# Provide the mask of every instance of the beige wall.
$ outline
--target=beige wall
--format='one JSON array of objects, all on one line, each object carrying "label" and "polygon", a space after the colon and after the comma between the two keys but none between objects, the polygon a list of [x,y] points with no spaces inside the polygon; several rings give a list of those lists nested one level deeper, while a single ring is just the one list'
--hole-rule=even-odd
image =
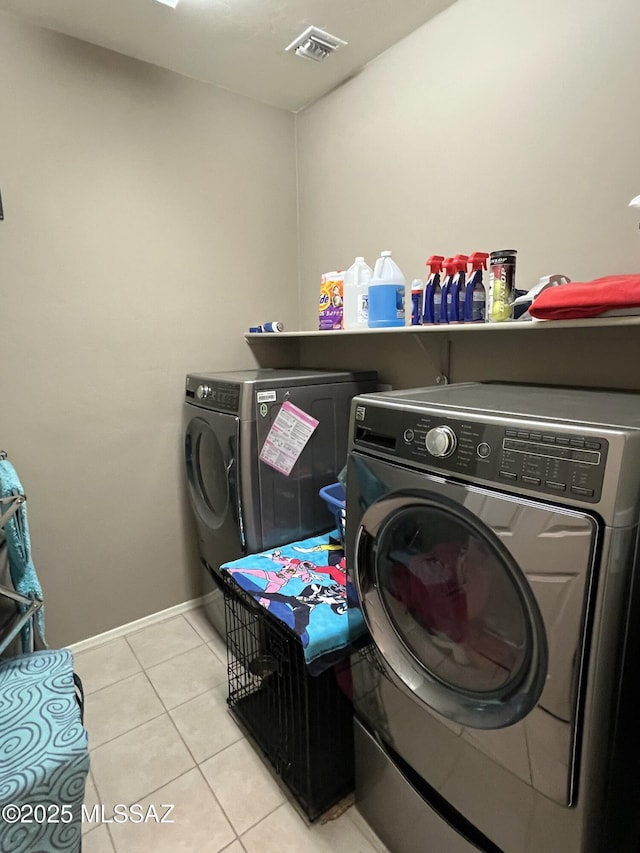
[{"label": "beige wall", "polygon": [[518,284],[528,289],[543,274],[560,271],[576,280],[640,268],[638,220],[626,206],[640,190],[640,112],[637,108],[640,76],[640,3],[625,0],[460,0],[369,65],[360,75],[297,116],[299,179],[302,328],[317,328],[317,297],[321,272],[349,265],[356,254],[364,254],[372,266],[380,250],[390,248],[408,280],[425,275],[424,260],[432,253],[448,254],[510,247],[518,249]]},{"label": "beige wall", "polygon": [[197,596],[199,574],[190,541],[182,480],[181,424],[184,375],[191,370],[236,369],[255,363],[241,336],[250,323],[279,318],[292,327],[297,320],[296,229],[293,116],[133,60],[0,17],[0,123],[0,183],[6,218],[0,225],[0,363],[1,367],[0,446],[8,451],[27,491],[34,559],[46,594],[48,639],[54,646],[73,642]]}]

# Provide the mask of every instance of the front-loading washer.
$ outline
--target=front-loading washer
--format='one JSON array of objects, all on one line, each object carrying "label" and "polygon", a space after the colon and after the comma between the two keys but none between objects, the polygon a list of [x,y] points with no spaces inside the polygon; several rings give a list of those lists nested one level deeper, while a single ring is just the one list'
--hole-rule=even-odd
[{"label": "front-loading washer", "polygon": [[637,663],[640,651],[637,558],[640,505],[640,395],[547,387],[472,383],[361,396],[353,400],[347,482],[347,557],[351,613],[369,629],[351,660],[356,721],[357,803],[392,853],[543,853],[636,853],[640,837],[636,787],[640,749],[637,722]]},{"label": "front-loading washer", "polygon": [[[373,371],[339,371],[299,369],[254,369],[250,370],[191,374],[186,377],[184,447],[187,485],[197,533],[199,553],[205,572],[205,608],[211,622],[223,637],[225,632],[224,605],[219,568],[222,563],[301,539],[330,529],[332,520],[319,493],[320,488],[333,482],[346,463],[350,401],[357,394],[376,391],[378,375]],[[318,421],[317,425],[288,475],[261,461],[259,457],[273,423],[286,401]]]}]

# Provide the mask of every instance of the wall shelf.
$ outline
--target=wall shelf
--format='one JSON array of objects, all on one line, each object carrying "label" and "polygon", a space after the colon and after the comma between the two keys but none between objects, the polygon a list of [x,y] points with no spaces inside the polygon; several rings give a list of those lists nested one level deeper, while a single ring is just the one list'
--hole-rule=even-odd
[{"label": "wall shelf", "polygon": [[299,331],[276,333],[248,333],[244,337],[258,366],[340,369],[376,369],[382,383],[400,389],[449,382],[494,380],[527,383],[624,389],[640,391],[640,314],[586,319],[543,321],[514,321],[492,324],[465,324],[326,331]]},{"label": "wall shelf", "polygon": [[395,327],[376,329],[319,331],[315,330],[305,330],[276,333],[246,333],[245,337],[250,345],[255,341],[262,343],[268,340],[275,341],[285,338],[324,338],[329,337],[336,340],[343,337],[381,335],[439,335],[490,334],[512,332],[533,333],[564,329],[570,330],[588,328],[592,329],[640,326],[640,315],[628,315],[624,316],[599,317],[587,319],[515,321],[492,323],[445,324],[441,325]]}]

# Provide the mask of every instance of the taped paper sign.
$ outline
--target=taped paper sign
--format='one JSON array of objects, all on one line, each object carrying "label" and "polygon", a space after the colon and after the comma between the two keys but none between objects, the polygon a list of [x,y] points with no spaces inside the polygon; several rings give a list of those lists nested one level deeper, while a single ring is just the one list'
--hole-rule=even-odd
[{"label": "taped paper sign", "polygon": [[288,476],[318,424],[317,420],[288,401],[284,401],[273,423],[262,448],[259,457],[261,461]]}]

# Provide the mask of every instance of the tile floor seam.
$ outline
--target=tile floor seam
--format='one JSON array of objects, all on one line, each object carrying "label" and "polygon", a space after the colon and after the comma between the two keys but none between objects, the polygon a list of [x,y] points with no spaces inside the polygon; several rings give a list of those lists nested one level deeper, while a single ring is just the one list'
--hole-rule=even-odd
[{"label": "tile floor seam", "polygon": [[[189,625],[200,642],[185,650],[184,649],[162,660],[146,666],[142,662],[136,653],[128,638],[130,635],[126,635],[122,638],[127,643],[141,669],[146,673],[147,669],[151,669],[174,659],[187,652],[204,645],[208,647],[208,645],[193,628]],[[211,653],[219,660],[212,649],[210,649]],[[174,618],[182,618],[181,616],[179,617],[171,617]],[[163,625],[161,621],[158,625]]]},{"label": "tile floor seam", "polygon": [[146,678],[164,710],[164,713],[170,714],[170,709],[168,709],[150,677],[145,669],[143,667],[143,672]]},{"label": "tile floor seam", "polygon": [[[243,831],[239,839],[242,844],[242,837],[260,825],[261,823],[272,815],[281,808],[287,805],[292,805],[288,797],[281,791],[285,797],[285,800],[276,806],[254,823]],[[304,819],[302,823],[305,823]]]},{"label": "tile floor seam", "polygon": [[179,620],[186,621],[192,629],[191,624],[185,619],[183,614],[174,614],[151,625],[129,631],[121,636],[126,638],[133,635],[143,633],[151,629],[157,628],[167,622],[172,621],[177,621]]},{"label": "tile floor seam", "polygon": [[146,675],[143,669],[139,671],[128,675],[117,681],[101,687],[89,694],[86,695],[94,697],[106,690],[113,688],[115,686],[120,684],[125,681],[136,677],[142,674]]},{"label": "tile floor seam", "polygon": [[139,804],[144,800],[150,798],[164,788],[171,784],[172,784],[195,769],[199,769],[197,765],[194,765],[181,772],[176,776],[165,781],[151,792],[141,795],[136,799],[131,802],[124,804],[128,810],[135,804]]},{"label": "tile floor seam", "polygon": [[118,853],[114,837],[113,835],[109,824],[107,824],[107,833],[114,853]]},{"label": "tile floor seam", "polygon": [[79,672],[79,676],[83,681],[83,687],[85,699],[90,696],[92,696],[100,690],[113,685],[119,683],[129,677],[137,674],[143,670],[143,668],[134,652],[123,637],[115,640],[108,640],[92,649],[74,656],[74,669],[77,668],[78,661],[81,661],[83,656],[91,654],[98,651],[111,644],[119,643],[121,638],[124,641],[126,646],[133,656],[135,662],[138,667],[136,671],[129,673],[113,682],[110,682],[96,689],[88,689],[84,684],[84,680]]},{"label": "tile floor seam", "polygon": [[124,736],[130,734],[140,728],[152,722],[157,720],[161,717],[166,715],[166,716],[170,717],[169,713],[163,706],[163,710],[157,715],[134,726],[130,729],[115,736],[95,747],[89,749],[90,755],[102,748]]},{"label": "tile floor seam", "polygon": [[176,730],[183,744],[192,758],[194,762],[195,766],[199,768],[199,763],[189,746],[179,729],[176,723],[171,714],[171,710],[166,712],[169,717],[172,724]]},{"label": "tile floor seam", "polygon": [[[201,697],[211,690],[214,689],[224,682],[220,682],[212,687],[207,687],[200,692],[194,694],[189,697],[186,701],[188,702]],[[159,697],[164,709],[166,713],[170,714],[174,710],[182,705],[187,703],[181,703],[179,705],[168,707],[166,703]]]},{"label": "tile floor seam", "polygon": [[[283,778],[269,758],[267,757],[259,743],[255,740],[251,732],[238,722],[232,713],[230,713],[231,718],[235,721],[243,735],[243,738],[251,748],[266,770],[270,775],[273,781],[278,787],[286,801],[293,801],[295,796],[286,783]],[[238,743],[238,740],[224,748],[227,749]],[[219,755],[224,750],[221,750],[215,755]]]},{"label": "tile floor seam", "polygon": [[205,641],[208,647],[212,652],[217,659],[226,670],[228,667],[228,661],[226,653],[224,658],[226,659],[222,660],[215,650],[211,646],[211,641]]},{"label": "tile floor seam", "polygon": [[[212,787],[202,769],[201,765],[197,764],[197,768],[200,774],[207,786],[232,830],[235,836],[234,842],[236,840],[240,841],[240,837],[237,832],[234,825]],[[234,844],[233,840],[230,844]]]},{"label": "tile floor seam", "polygon": [[[185,739],[180,732],[175,720],[171,720],[178,730],[178,731],[186,748],[194,759],[197,766],[220,754],[225,749],[236,744],[241,740],[246,738],[238,728],[239,737],[235,740],[214,752],[198,760],[193,753]],[[167,712],[171,717],[171,711]]]},{"label": "tile floor seam", "polygon": [[[196,696],[193,696],[181,702],[177,705],[168,710],[171,712],[183,707],[193,701],[195,699],[200,697]],[[205,693],[211,692],[217,689],[224,682],[220,682],[219,684],[209,688],[205,690],[203,694],[199,694],[201,697]],[[228,706],[227,711],[228,713]]]}]

